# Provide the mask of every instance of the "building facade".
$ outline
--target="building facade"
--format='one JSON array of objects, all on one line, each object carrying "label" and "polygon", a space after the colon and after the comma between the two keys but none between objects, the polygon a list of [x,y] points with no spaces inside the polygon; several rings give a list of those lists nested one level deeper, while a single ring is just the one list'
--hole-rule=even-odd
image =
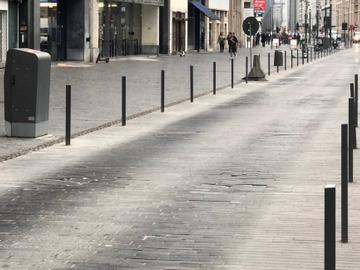
[{"label": "building facade", "polygon": [[229,32],[234,32],[240,42],[241,47],[245,46],[245,35],[242,28],[242,24],[245,18],[244,12],[245,2],[242,0],[229,0],[229,13],[228,18],[229,28]]},{"label": "building facade", "polygon": [[130,1],[106,0],[99,0],[98,3],[98,38],[100,54],[105,57],[110,57],[135,54],[158,54],[160,45],[160,7],[164,6],[164,0],[134,0]]},{"label": "building facade", "polygon": [[208,28],[208,38],[207,36],[208,44],[208,50],[211,51],[218,51],[219,49],[218,38],[221,32],[222,34],[226,36],[228,32],[229,26],[228,27],[229,23],[228,17],[229,13],[229,0],[209,0],[209,9],[221,20],[209,20],[207,30]]},{"label": "building facade", "polygon": [[187,33],[188,31],[188,0],[164,0],[164,6],[160,8],[160,53],[165,54],[175,54],[183,51],[187,51],[188,47]]},{"label": "building facade", "polygon": [[233,30],[230,26],[229,9],[231,0],[7,0],[0,0],[0,35],[2,43],[0,49],[0,60],[4,62],[7,49],[15,47],[24,47],[38,49],[49,53],[54,61],[77,61],[94,62],[101,57],[116,57],[137,54],[171,54],[191,50],[199,50],[214,51],[218,50],[218,37],[221,31],[226,35],[229,30],[242,36],[242,0],[237,1],[238,5],[234,13],[237,21],[233,21]]}]

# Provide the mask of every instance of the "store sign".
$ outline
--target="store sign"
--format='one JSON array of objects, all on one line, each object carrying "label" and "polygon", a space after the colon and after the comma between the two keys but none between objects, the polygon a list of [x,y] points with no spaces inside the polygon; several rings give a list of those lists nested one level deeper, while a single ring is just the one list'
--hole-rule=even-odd
[{"label": "store sign", "polygon": [[253,5],[254,7],[254,11],[257,13],[264,13],[266,9],[266,0],[254,0],[254,4]]}]

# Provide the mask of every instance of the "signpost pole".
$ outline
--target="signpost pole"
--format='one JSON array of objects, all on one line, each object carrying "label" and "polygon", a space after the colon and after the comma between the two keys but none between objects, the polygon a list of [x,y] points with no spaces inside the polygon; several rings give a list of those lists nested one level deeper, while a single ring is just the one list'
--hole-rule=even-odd
[{"label": "signpost pole", "polygon": [[251,24],[249,21],[248,26],[249,24],[250,38],[250,68],[251,70],[253,66],[252,53],[252,48],[253,38],[251,30]]}]

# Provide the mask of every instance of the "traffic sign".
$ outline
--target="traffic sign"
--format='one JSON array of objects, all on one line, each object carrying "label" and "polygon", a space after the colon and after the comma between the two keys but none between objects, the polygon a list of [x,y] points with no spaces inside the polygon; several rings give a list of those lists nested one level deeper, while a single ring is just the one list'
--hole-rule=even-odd
[{"label": "traffic sign", "polygon": [[244,20],[243,25],[243,31],[244,31],[246,35],[253,36],[258,32],[260,26],[258,20],[254,17],[248,17]]}]

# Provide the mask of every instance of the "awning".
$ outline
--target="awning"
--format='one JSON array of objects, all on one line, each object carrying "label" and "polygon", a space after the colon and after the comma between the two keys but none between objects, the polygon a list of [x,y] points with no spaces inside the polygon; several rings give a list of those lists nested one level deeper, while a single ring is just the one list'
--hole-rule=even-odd
[{"label": "awning", "polygon": [[190,0],[189,2],[194,6],[201,12],[212,20],[220,20],[220,18],[213,13],[209,8],[203,5],[200,1],[194,0]]}]

